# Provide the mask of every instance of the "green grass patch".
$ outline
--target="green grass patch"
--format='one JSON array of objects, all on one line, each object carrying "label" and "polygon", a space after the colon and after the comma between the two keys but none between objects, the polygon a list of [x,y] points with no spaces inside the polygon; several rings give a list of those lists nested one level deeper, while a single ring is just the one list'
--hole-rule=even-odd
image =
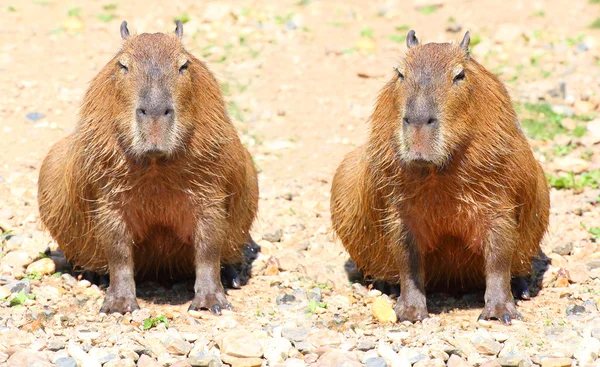
[{"label": "green grass patch", "polygon": [[598,170],[590,171],[581,173],[577,175],[573,173],[569,173],[558,176],[559,175],[555,176],[550,174],[546,174],[547,180],[550,186],[557,189],[583,189],[584,187],[588,187],[596,189],[600,186],[600,169]]},{"label": "green grass patch", "polygon": [[102,14],[97,15],[97,17],[100,21],[108,23],[109,22],[113,20],[116,16],[117,15],[113,14],[104,13]]},{"label": "green grass patch", "polygon": [[596,29],[600,29],[600,18],[597,18],[591,23],[590,28]]},{"label": "green grass patch", "polygon": [[103,9],[107,11],[113,11],[117,9],[118,5],[117,3],[110,3],[112,4],[107,4],[103,6]]},{"label": "green grass patch", "polygon": [[182,24],[184,24],[190,21],[191,19],[190,15],[187,12],[175,17],[174,20],[177,21],[177,20],[181,21]]},{"label": "green grass patch", "polygon": [[68,10],[67,14],[71,17],[80,17],[81,15],[81,8],[72,8]]},{"label": "green grass patch", "polygon": [[20,291],[17,295],[10,300],[10,307],[15,307],[22,306],[26,301],[28,299],[34,300],[35,299],[35,295],[29,294],[26,295],[23,291]]},{"label": "green grass patch", "polygon": [[401,25],[396,27],[396,31],[403,32],[410,30],[410,26],[405,24],[406,25]]},{"label": "green grass patch", "polygon": [[570,143],[567,145],[561,145],[559,144],[554,147],[553,151],[553,155],[557,157],[563,157],[567,155],[571,152],[577,147],[575,144]]},{"label": "green grass patch", "polygon": [[169,328],[169,325],[167,319],[164,315],[161,315],[155,318],[148,318],[144,320],[143,324],[143,328],[144,330],[148,330],[157,326],[161,323],[165,324],[165,327]]},{"label": "green grass patch", "polygon": [[9,12],[16,12],[16,8],[13,6],[8,6],[7,9]]},{"label": "green grass patch", "polygon": [[438,7],[434,5],[431,5],[420,8],[418,11],[422,14],[427,15],[434,13],[438,10]]},{"label": "green grass patch", "polygon": [[360,34],[362,36],[360,37],[364,37],[373,38],[374,36],[374,31],[372,28],[364,27],[363,27]]},{"label": "green grass patch", "polygon": [[284,24],[292,20],[293,16],[293,14],[294,13],[290,12],[284,16],[275,16],[275,19],[274,19],[277,24]]},{"label": "green grass patch", "polygon": [[405,42],[406,38],[406,35],[402,35],[394,34],[395,35],[390,35],[388,38],[393,41],[398,43],[402,43]]}]

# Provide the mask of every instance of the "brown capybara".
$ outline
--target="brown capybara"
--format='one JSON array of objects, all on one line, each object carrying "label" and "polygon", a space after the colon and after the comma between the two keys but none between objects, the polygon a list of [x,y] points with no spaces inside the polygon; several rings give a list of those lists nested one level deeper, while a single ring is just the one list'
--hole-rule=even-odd
[{"label": "brown capybara", "polygon": [[186,51],[182,43],[182,24],[177,22],[175,34],[150,34],[130,35],[125,21],[120,27],[124,46],[92,81],[85,95],[75,131],[52,147],[41,168],[39,180],[39,210],[42,221],[70,261],[77,267],[109,274],[110,284],[100,312],[108,313],[132,311],[139,308],[136,298],[134,276],[149,274],[160,278],[195,274],[195,296],[190,306],[191,311],[206,308],[218,314],[222,308],[230,308],[220,278],[220,264],[240,262],[243,244],[250,239],[249,231],[256,214],[258,202],[257,175],[250,154],[243,146],[228,116],[218,83],[205,64]]},{"label": "brown capybara", "polygon": [[471,289],[485,286],[485,306],[479,319],[496,318],[506,323],[519,318],[511,291],[511,277],[524,277],[532,272],[532,256],[537,255],[549,219],[549,191],[542,169],[535,159],[520,126],[507,91],[499,79],[469,56],[469,32],[459,45],[447,43],[420,45],[413,30],[407,36],[408,53],[397,67],[395,74],[382,90],[370,120],[370,135],[367,143],[348,154],[336,172],[332,185],[331,210],[333,228],[359,269],[367,275],[400,285],[400,294],[395,309],[399,320],[417,321],[428,317],[425,289]]}]

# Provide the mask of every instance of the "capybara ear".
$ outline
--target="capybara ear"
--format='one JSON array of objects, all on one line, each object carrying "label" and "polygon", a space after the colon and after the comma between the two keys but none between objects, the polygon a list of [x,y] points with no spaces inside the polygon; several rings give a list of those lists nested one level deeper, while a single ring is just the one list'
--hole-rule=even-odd
[{"label": "capybara ear", "polygon": [[463,40],[461,41],[460,46],[464,53],[467,55],[469,54],[470,35],[469,31],[467,31],[464,36]]},{"label": "capybara ear", "polygon": [[124,40],[128,39],[130,34],[128,29],[127,27],[127,23],[128,22],[124,21],[121,23],[120,30],[121,36],[123,40]]},{"label": "capybara ear", "polygon": [[178,38],[181,40],[183,35],[183,26],[181,21],[180,20],[176,20],[176,27],[175,32]]},{"label": "capybara ear", "polygon": [[408,33],[406,40],[408,49],[418,45],[419,43],[419,42],[415,35],[415,31],[414,30],[410,30]]}]

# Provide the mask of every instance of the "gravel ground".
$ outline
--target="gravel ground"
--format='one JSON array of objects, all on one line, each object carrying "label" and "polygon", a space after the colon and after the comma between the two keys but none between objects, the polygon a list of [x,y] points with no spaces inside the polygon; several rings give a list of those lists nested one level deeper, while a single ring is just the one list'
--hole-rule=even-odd
[{"label": "gravel ground", "polygon": [[[391,1],[246,0],[211,2],[180,1],[175,4],[140,1],[5,1],[0,8],[0,240],[0,366],[286,366],[451,366],[600,366],[600,249],[597,242],[600,237],[600,117],[600,4],[594,0],[528,2],[488,0]],[[343,155],[366,140],[367,120],[379,89],[393,74],[392,68],[405,50],[404,36],[411,27],[422,42],[460,41],[465,30],[472,31],[472,55],[506,82],[535,151],[553,187],[550,231],[542,246],[547,269],[538,272],[541,290],[530,300],[517,302],[524,321],[507,326],[497,322],[476,322],[483,305],[483,292],[455,296],[441,293],[428,295],[429,319],[417,324],[393,322],[394,297],[349,281],[343,267],[348,255],[331,234],[328,205],[331,178]],[[184,20],[184,45],[197,56],[206,60],[221,82],[232,118],[260,168],[261,210],[252,234],[262,248],[247,286],[227,292],[235,310],[216,317],[206,312],[187,313],[193,295],[192,282],[178,284],[138,283],[138,299],[142,309],[126,315],[98,315],[106,287],[69,274],[57,246],[39,224],[36,199],[38,168],[50,146],[73,129],[86,84],[120,47],[119,23],[127,19],[131,32],[162,32],[174,30],[174,17]]]}]

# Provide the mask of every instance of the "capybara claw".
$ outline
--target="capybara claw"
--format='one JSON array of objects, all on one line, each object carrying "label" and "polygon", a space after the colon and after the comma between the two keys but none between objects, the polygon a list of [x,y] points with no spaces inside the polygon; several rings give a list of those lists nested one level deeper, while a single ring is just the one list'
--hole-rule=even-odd
[{"label": "capybara claw", "polygon": [[140,308],[135,297],[113,297],[107,296],[104,301],[99,313],[111,314],[112,313],[119,313],[123,315],[127,313],[127,312],[131,313],[136,310],[140,309]]},{"label": "capybara claw", "polygon": [[478,320],[487,320],[496,319],[508,325],[511,324],[512,320],[518,320],[522,321],[522,317],[519,312],[516,311],[516,308],[513,302],[506,302],[503,304],[501,303],[489,305],[487,303],[482,312],[478,318]]},{"label": "capybara claw", "polygon": [[196,296],[189,307],[190,312],[191,311],[208,310],[212,313],[216,315],[221,315],[223,309],[231,310],[232,312],[233,308],[232,305],[227,301],[224,294],[221,295]]},{"label": "capybara claw", "polygon": [[396,314],[399,322],[408,321],[414,323],[418,321],[422,321],[430,316],[429,315],[426,307],[418,306],[402,306],[398,304],[395,309]]}]

